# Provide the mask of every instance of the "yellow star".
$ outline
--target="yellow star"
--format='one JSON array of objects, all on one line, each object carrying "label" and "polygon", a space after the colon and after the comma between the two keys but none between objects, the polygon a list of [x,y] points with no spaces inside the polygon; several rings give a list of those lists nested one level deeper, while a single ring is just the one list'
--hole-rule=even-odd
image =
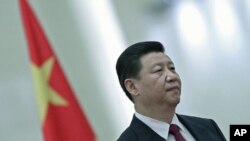
[{"label": "yellow star", "polygon": [[54,90],[50,87],[49,82],[50,77],[53,64],[54,64],[54,59],[55,58],[51,57],[45,61],[40,68],[38,67],[34,64],[32,64],[32,73],[35,83],[36,98],[38,103],[39,113],[40,121],[42,125],[45,119],[47,111],[48,111],[48,104],[50,103],[54,105],[61,106],[65,106],[67,105],[67,101]]}]

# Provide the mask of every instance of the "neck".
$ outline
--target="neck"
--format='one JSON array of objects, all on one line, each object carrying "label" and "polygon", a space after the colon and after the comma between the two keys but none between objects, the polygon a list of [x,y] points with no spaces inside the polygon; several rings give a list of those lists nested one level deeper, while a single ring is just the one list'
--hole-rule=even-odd
[{"label": "neck", "polygon": [[136,112],[137,112],[145,116],[155,119],[165,122],[170,124],[172,121],[173,117],[175,113],[175,110],[176,106],[170,106],[154,107],[156,108],[152,107],[145,107],[135,104],[135,108]]}]

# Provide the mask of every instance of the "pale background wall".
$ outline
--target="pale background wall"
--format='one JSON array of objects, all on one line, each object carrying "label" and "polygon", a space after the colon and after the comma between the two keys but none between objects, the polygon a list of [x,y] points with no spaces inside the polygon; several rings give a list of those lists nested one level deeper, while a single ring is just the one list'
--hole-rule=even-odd
[{"label": "pale background wall", "polygon": [[[133,105],[127,100],[118,83],[115,72],[115,62],[118,55],[126,46],[142,40],[158,40],[165,44],[167,52],[174,61],[183,81],[182,99],[178,109],[179,113],[212,118],[218,123],[227,138],[230,124],[250,124],[250,115],[249,111],[250,103],[249,87],[250,75],[249,35],[250,31],[250,2],[246,0],[239,1],[235,0],[222,2],[193,0],[193,1],[150,0],[102,1],[73,0],[69,1],[63,0],[30,0],[31,4],[39,19],[57,55],[72,86],[100,141],[108,141],[115,140],[130,122],[133,112]],[[30,69],[30,64],[17,0],[0,0],[0,130],[0,140],[9,141],[42,141],[42,136],[38,119],[35,98]]]}]

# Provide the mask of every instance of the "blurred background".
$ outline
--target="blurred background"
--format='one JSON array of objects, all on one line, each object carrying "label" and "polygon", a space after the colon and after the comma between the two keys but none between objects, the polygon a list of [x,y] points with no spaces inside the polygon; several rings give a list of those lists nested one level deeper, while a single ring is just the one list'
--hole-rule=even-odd
[{"label": "blurred background", "polygon": [[[119,85],[115,70],[116,59],[126,47],[136,42],[148,40],[154,40],[162,42],[166,48],[166,53],[172,58],[181,77],[183,85],[181,102],[178,106],[178,113],[211,118],[217,122],[227,139],[229,139],[229,124],[250,124],[250,89],[250,64],[250,47],[250,0],[244,0],[125,0],[94,0],[90,1],[84,0],[29,0],[29,1],[54,49],[70,83],[97,136],[100,141],[109,141],[116,140],[122,132],[129,125],[134,112],[133,105],[126,97]],[[0,140],[9,141],[42,141],[42,135],[38,117],[38,111],[36,103],[33,82],[31,75],[29,56],[19,8],[18,0],[0,0],[0,113]]]}]

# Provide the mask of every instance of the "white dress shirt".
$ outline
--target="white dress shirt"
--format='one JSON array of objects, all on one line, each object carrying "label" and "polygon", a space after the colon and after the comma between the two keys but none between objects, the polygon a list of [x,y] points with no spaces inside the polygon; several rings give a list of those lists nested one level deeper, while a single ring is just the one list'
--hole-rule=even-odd
[{"label": "white dress shirt", "polygon": [[[175,139],[173,135],[171,134],[169,134],[169,130],[170,124],[169,124],[165,122],[154,119],[140,114],[136,112],[135,111],[135,116],[145,124],[148,126],[159,135],[165,139],[165,140],[170,141],[175,141]],[[185,139],[187,141],[195,141],[194,137],[191,134],[186,128],[178,119],[176,115],[177,114],[175,114],[171,123],[171,124],[175,124],[179,126],[180,130],[180,132]]]}]

